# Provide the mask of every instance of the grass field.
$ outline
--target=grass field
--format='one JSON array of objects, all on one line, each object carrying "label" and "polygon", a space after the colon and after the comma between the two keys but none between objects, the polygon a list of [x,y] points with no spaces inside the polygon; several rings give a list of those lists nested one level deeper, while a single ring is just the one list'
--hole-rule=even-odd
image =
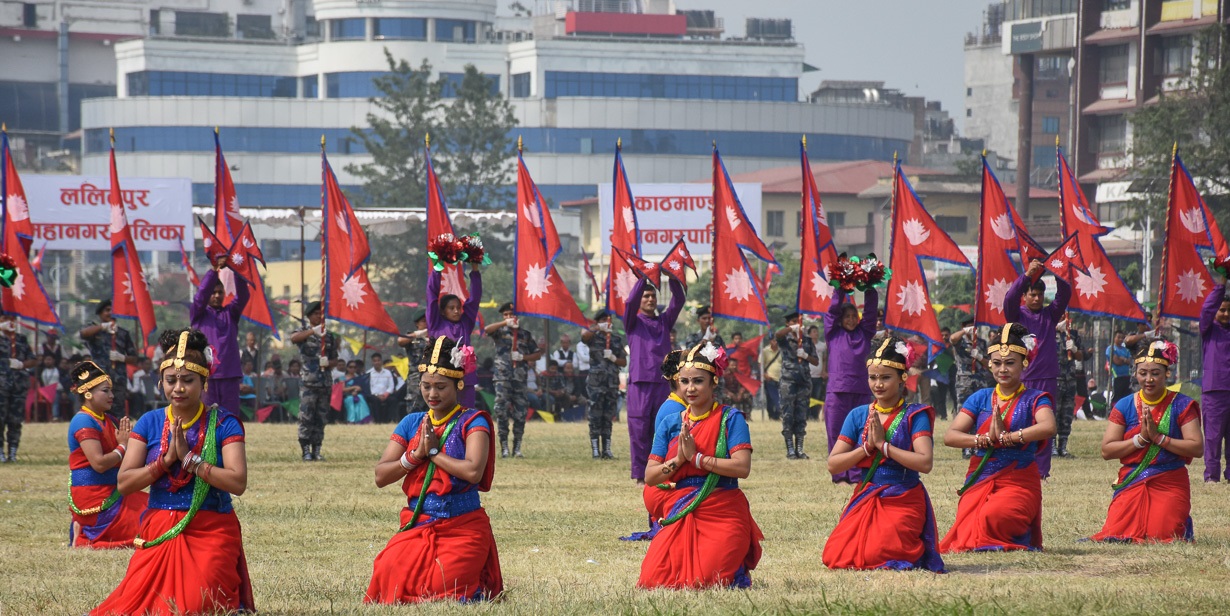
[{"label": "grass field", "polygon": [[[640,493],[628,478],[627,460],[592,461],[583,424],[528,425],[525,460],[498,460],[494,488],[483,499],[494,525],[507,592],[503,602],[474,606],[437,604],[422,608],[366,608],[361,603],[375,556],[393,532],[404,497],[395,486],[376,490],[371,470],[386,442],[391,426],[329,426],[326,436],[327,463],[300,463],[293,425],[248,425],[249,490],[236,501],[258,607],[266,614],[401,613],[524,614],[875,613],[892,614],[1143,613],[1226,614],[1230,606],[1230,485],[1201,483],[1202,462],[1192,464],[1196,544],[1143,546],[1093,545],[1076,541],[1099,530],[1106,513],[1115,466],[1095,455],[1104,422],[1076,422],[1073,440],[1077,460],[1055,460],[1052,479],[1044,486],[1044,553],[971,554],[946,557],[950,574],[828,571],[820,564],[820,550],[851,490],[833,485],[824,471],[822,426],[812,423],[811,461],[786,461],[777,425],[769,420],[751,423],[756,453],[751,477],[742,484],[765,536],[764,553],[749,591],[645,592],[633,588],[647,543],[622,543],[615,538],[646,525]],[[122,577],[130,552],[67,549],[65,423],[26,425],[19,464],[0,466],[0,614],[82,614],[103,599]],[[942,535],[955,518],[956,490],[966,468],[957,452],[940,446],[935,469],[926,480]],[[627,453],[625,426],[616,424],[618,455]]]}]

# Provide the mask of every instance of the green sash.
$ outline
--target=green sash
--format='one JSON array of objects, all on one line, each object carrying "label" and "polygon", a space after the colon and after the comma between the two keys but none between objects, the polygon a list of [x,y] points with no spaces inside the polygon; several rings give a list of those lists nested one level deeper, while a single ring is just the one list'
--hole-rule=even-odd
[{"label": "green sash", "polygon": [[[139,549],[151,548],[176,537],[189,525],[201,507],[211,487],[202,477],[196,476],[193,481],[193,495],[190,508],[185,516],[170,529],[155,539],[146,541],[138,537],[134,539],[134,545]],[[209,410],[201,455],[203,462],[216,466],[220,454],[218,450],[216,434],[217,418],[217,405],[212,405]]]},{"label": "green sash", "polygon": [[[425,498],[437,467],[434,461],[429,461],[423,481],[422,487],[419,494],[411,520],[406,524],[400,528],[398,532],[402,532],[411,529],[416,523],[421,514]],[[440,439],[441,448],[459,421],[461,412],[459,411],[457,416],[449,423]]]},{"label": "green sash", "polygon": [[[992,456],[992,449],[988,449],[973,472],[967,478],[964,484],[957,492],[958,496],[962,495],[977,482]],[[1009,412],[1005,412],[1003,419],[1005,423],[1005,429],[1009,429],[1011,413],[1015,413],[1016,405],[1020,403],[1023,392],[1016,399]],[[996,394],[992,392],[992,403]],[[992,412],[994,415],[994,406],[992,406]]]},{"label": "green sash", "polygon": [[[696,509],[712,492],[720,479],[719,475],[714,472],[710,472],[692,502],[680,511],[659,522],[661,526],[667,526],[681,519]],[[719,435],[716,444],[714,457],[723,458],[728,457],[727,430],[726,424],[729,411],[724,409],[720,417]]]},{"label": "green sash", "polygon": [[[875,452],[871,466],[864,473],[862,479],[853,494],[858,494],[874,475],[883,461],[883,456],[882,452]],[[906,414],[907,407],[904,404],[901,410],[890,425],[886,431],[885,440],[886,443],[890,442],[895,435]],[[868,409],[869,414],[877,412],[869,404]]]},{"label": "green sash", "polygon": [[87,516],[102,513],[110,508],[122,499],[122,495],[117,490],[113,490],[100,506],[83,510],[81,510],[76,506],[71,493],[72,483],[71,471],[68,483],[68,503],[71,511],[76,514],[82,516]]},{"label": "green sash", "polygon": [[[1130,474],[1121,481],[1112,485],[1113,490],[1119,490],[1133,482],[1139,474],[1145,470],[1156,458],[1161,451],[1161,447],[1155,443],[1151,443],[1148,448],[1143,459],[1133,470]],[[1174,402],[1177,396],[1171,396],[1171,402],[1167,406],[1158,424],[1159,433],[1168,435],[1172,420],[1172,411],[1174,407]]]}]

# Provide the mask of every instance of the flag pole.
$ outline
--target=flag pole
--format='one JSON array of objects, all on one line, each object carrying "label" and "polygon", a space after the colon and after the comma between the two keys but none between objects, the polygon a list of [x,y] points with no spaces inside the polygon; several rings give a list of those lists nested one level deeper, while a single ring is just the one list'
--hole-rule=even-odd
[{"label": "flag pole", "polygon": [[[110,163],[113,169],[116,165],[114,148],[115,144],[114,127],[109,127],[110,153]],[[116,331],[110,333],[110,344],[112,352],[116,351],[116,339],[118,332],[118,324],[116,324]],[[117,274],[114,270],[114,258],[112,258],[113,277]],[[113,286],[112,310],[114,310],[114,283]],[[145,344],[146,340],[142,340],[141,350],[144,351]],[[115,323],[115,317],[113,311],[112,318],[112,323]],[[114,369],[114,362],[112,359],[111,364],[111,368]],[[7,168],[3,171],[7,177]],[[7,213],[4,218],[7,219]],[[7,224],[7,220],[5,220],[5,224]],[[125,409],[127,409],[127,405],[125,405]],[[118,171],[116,175],[118,176]]]},{"label": "flag pole", "polygon": [[[1175,174],[1177,170],[1177,139],[1172,145],[1172,161],[1167,194],[1166,221],[1162,237],[1168,237],[1170,230],[1170,208],[1174,206],[1172,202],[1173,196]],[[1159,284],[1157,290],[1157,298],[1154,313],[1154,321],[1159,318],[1163,311],[1164,285],[1166,279],[1168,251],[1164,245],[1163,249],[1159,274]],[[1146,238],[1146,242],[1151,242],[1153,238]]]},{"label": "flag pole", "polygon": [[[321,258],[321,279],[320,292],[322,312],[321,324],[322,332],[321,336],[320,353],[324,364],[328,364],[326,339],[327,333],[326,317],[328,310],[325,302],[327,298],[326,261],[326,241],[323,235],[327,226],[326,214],[327,206],[327,178],[325,174],[329,171],[326,167],[326,138],[323,133],[320,140],[322,159],[322,224],[321,228],[322,236],[320,244]],[[306,305],[300,309],[306,310]],[[308,315],[304,314],[306,320]],[[307,326],[311,327],[309,321]]]}]

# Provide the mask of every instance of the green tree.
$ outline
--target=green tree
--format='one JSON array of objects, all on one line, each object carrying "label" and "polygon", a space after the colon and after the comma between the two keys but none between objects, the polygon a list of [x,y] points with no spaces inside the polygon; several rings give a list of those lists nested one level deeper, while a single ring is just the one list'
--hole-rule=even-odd
[{"label": "green tree", "polygon": [[966,273],[954,274],[942,276],[930,283],[928,288],[933,302],[947,307],[937,316],[940,327],[947,327],[954,330],[958,328],[963,320],[969,318],[972,314],[950,307],[956,305],[969,305],[972,311],[975,294],[975,275],[971,272]]},{"label": "green tree", "polygon": [[499,95],[494,81],[481,73],[472,65],[466,65],[464,75],[455,89],[455,98],[446,109],[442,143],[448,154],[449,164],[445,182],[451,207],[472,209],[490,208],[503,208],[509,204],[511,189],[509,182],[513,167],[513,143],[508,133],[516,124],[511,105]]},{"label": "green tree", "polygon": [[1152,215],[1154,221],[1164,220],[1172,147],[1177,142],[1180,154],[1188,169],[1197,180],[1207,182],[1200,190],[1223,229],[1230,221],[1230,162],[1230,50],[1226,49],[1226,34],[1222,27],[1216,26],[1195,36],[1196,59],[1192,75],[1184,79],[1178,89],[1159,93],[1157,104],[1144,106],[1131,117],[1133,136],[1131,155],[1133,170],[1146,192],[1144,196],[1131,202],[1127,211],[1126,222],[1133,223]]},{"label": "green tree", "polygon": [[355,197],[363,206],[382,206],[421,207],[426,201],[425,177],[426,173],[425,138],[431,136],[432,162],[451,206],[459,208],[501,208],[509,205],[512,162],[512,144],[508,135],[516,124],[511,105],[499,95],[492,80],[481,73],[472,65],[467,65],[460,81],[453,83],[435,75],[432,66],[426,59],[415,69],[404,59],[397,60],[385,49],[389,72],[373,79],[373,83],[380,95],[369,100],[377,110],[366,115],[367,127],[352,127],[351,131],[372,157],[372,162],[347,165],[346,169],[363,182],[363,194]]}]

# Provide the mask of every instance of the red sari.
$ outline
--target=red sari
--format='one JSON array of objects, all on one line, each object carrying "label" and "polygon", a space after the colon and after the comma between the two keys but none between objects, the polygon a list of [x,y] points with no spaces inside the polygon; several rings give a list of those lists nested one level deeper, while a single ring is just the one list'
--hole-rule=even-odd
[{"label": "red sari", "polygon": [[[487,466],[478,484],[471,484],[450,475],[437,466],[430,481],[424,507],[415,525],[393,535],[375,560],[372,577],[364,599],[365,603],[397,604],[449,599],[464,602],[493,599],[504,590],[496,545],[487,513],[479,506],[478,491],[489,491],[494,470],[494,439],[489,439]],[[456,419],[456,426],[441,444],[442,451],[452,458],[465,459],[465,438],[475,431],[491,432],[491,417],[484,411],[469,408]],[[409,501],[401,512],[399,526],[404,527],[410,522],[425,479],[428,465],[424,463],[408,474],[401,485]],[[390,439],[410,449],[416,448],[421,436],[417,432],[424,413],[412,413],[403,419]],[[434,428],[438,437],[443,434],[448,423]]]},{"label": "red sari", "polygon": [[[690,513],[673,523],[662,526],[648,548],[637,584],[639,588],[702,588],[718,586],[747,588],[751,583],[750,572],[760,560],[763,535],[751,515],[749,503],[733,478],[722,478],[714,491]],[[728,452],[751,448],[750,443],[734,434],[746,435],[746,423],[738,409],[723,406],[710,412],[709,416],[692,424],[691,432],[698,452],[714,456],[723,417],[727,423]],[[675,474],[676,486],[669,490],[646,485],[645,503],[651,514],[667,517],[692,501],[708,473],[687,463]],[[685,412],[665,418],[655,436],[654,452],[659,451],[658,439],[670,439],[665,455],[651,454],[650,459],[669,459],[677,456],[677,439]]]},{"label": "red sari", "polygon": [[98,440],[104,452],[111,452],[117,447],[116,428],[111,418],[104,414],[101,422],[90,411],[82,410],[70,422],[69,461],[72,483],[70,497],[80,514],[70,509],[71,519],[81,527],[72,547],[86,547],[96,549],[131,548],[139,530],[140,518],[148,503],[148,495],[142,491],[125,496],[104,511],[95,511],[115,492],[118,466],[103,473],[94,471],[79,443],[85,440]]},{"label": "red sari", "polygon": [[[1192,458],[1181,457],[1161,448],[1147,461],[1147,453],[1156,446],[1137,450],[1121,459],[1122,466],[1117,476],[1117,483],[1124,482],[1140,464],[1146,464],[1132,481],[1116,490],[1110,504],[1106,521],[1101,531],[1090,538],[1095,541],[1134,543],[1188,541],[1194,540],[1191,512],[1190,480],[1186,466]],[[1182,440],[1182,426],[1200,417],[1199,404],[1181,393],[1169,392],[1151,412],[1154,424],[1159,426],[1167,407],[1171,407],[1172,418],[1167,435],[1174,439]],[[1125,427],[1124,440],[1131,439],[1140,433],[1139,408],[1135,406],[1140,393],[1121,400],[1112,411],[1108,420]]]}]

